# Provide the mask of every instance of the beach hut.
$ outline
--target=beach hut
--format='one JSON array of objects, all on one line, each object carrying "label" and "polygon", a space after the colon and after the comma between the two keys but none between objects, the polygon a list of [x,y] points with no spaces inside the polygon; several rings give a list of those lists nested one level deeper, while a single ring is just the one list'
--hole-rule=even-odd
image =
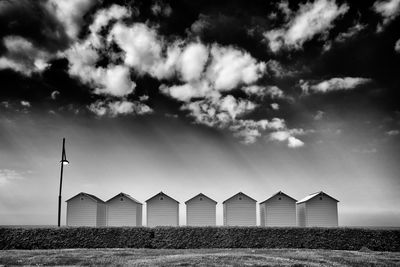
[{"label": "beach hut", "polygon": [[201,193],[191,198],[185,202],[186,206],[187,224],[189,226],[216,226],[216,206],[217,202],[214,200]]},{"label": "beach hut", "polygon": [[93,195],[86,193],[82,192],[67,200],[67,226],[106,226],[106,209],[105,202],[97,197]]},{"label": "beach hut", "polygon": [[296,214],[297,226],[304,227],[338,227],[338,211],[337,206],[338,200],[321,191],[309,195],[296,203]]},{"label": "beach hut", "polygon": [[261,226],[296,226],[296,201],[295,199],[280,191],[271,197],[260,203],[260,222]]},{"label": "beach hut", "polygon": [[240,192],[229,198],[223,202],[223,224],[226,226],[256,226],[256,203],[257,201],[243,193]]},{"label": "beach hut", "polygon": [[142,203],[141,203],[129,195],[121,192],[107,201],[106,202],[106,218],[107,226],[142,226]]},{"label": "beach hut", "polygon": [[179,202],[162,192],[161,192],[146,200],[147,208],[147,227],[164,226],[179,226]]}]

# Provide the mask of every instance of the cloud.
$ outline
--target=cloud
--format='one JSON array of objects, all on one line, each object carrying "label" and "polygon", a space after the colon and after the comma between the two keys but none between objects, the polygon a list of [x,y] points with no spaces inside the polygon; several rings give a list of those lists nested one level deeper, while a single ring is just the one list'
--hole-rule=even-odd
[{"label": "cloud", "polygon": [[273,110],[279,110],[280,107],[278,103],[271,103],[270,105]]},{"label": "cloud", "polygon": [[90,44],[90,42],[86,42],[82,43],[78,43],[73,46],[65,53],[69,61],[69,73],[74,76],[78,77],[82,82],[89,85],[94,88],[94,93],[121,97],[125,96],[133,92],[136,86],[135,82],[131,80],[129,67],[122,65],[109,65],[105,68],[101,67],[96,67],[96,64],[99,59],[99,56],[97,52]]},{"label": "cloud", "polygon": [[287,146],[290,148],[296,148],[304,146],[304,142],[295,137],[294,135],[299,135],[304,133],[305,132],[301,129],[293,129],[291,130],[287,129],[283,129],[285,130],[281,130],[270,133],[269,138],[269,140],[281,142],[287,142]]},{"label": "cloud", "polygon": [[313,119],[316,120],[321,120],[324,116],[325,112],[324,112],[320,110],[319,109],[315,115],[314,115]]},{"label": "cloud", "polygon": [[132,102],[126,100],[116,101],[100,101],[100,100],[88,106],[88,109],[95,114],[100,117],[105,116],[115,117],[119,115],[124,115],[133,114],[138,115],[149,114],[153,112],[151,108],[145,104],[136,101]]},{"label": "cloud", "polygon": [[395,44],[394,50],[398,53],[400,53],[400,39],[398,40],[397,41]]},{"label": "cloud", "polygon": [[60,94],[60,92],[56,90],[51,93],[51,97],[54,101]]},{"label": "cloud", "polygon": [[321,82],[313,85],[309,85],[309,83],[301,80],[300,82],[300,86],[305,94],[309,93],[311,91],[317,93],[326,93],[331,91],[346,90],[350,90],[355,88],[358,86],[371,82],[371,79],[365,78],[361,78],[346,77],[342,78],[334,78],[327,80]]},{"label": "cloud", "polygon": [[388,0],[384,1],[376,1],[373,6],[373,10],[378,14],[382,16],[383,20],[382,23],[378,24],[377,28],[377,32],[380,32],[400,14],[400,0]]},{"label": "cloud", "polygon": [[84,22],[83,16],[99,1],[93,0],[48,0],[46,4],[46,8],[55,15],[58,20],[64,25],[67,35],[72,39],[76,39],[79,33]]},{"label": "cloud", "polygon": [[181,55],[179,62],[179,70],[182,76],[182,80],[187,82],[199,80],[202,74],[206,63],[209,56],[209,52],[206,46],[200,43],[194,43],[186,46],[184,50]]},{"label": "cloud", "polygon": [[20,104],[24,107],[31,107],[31,105],[29,101],[20,101]]},{"label": "cloud", "polygon": [[35,72],[40,72],[46,69],[49,65],[47,62],[52,56],[47,52],[36,47],[28,40],[22,37],[18,36],[7,36],[3,38],[3,44],[7,51],[4,56],[0,56],[0,69],[10,69],[28,76]]},{"label": "cloud", "polygon": [[281,28],[273,29],[264,33],[264,37],[268,40],[270,48],[272,52],[277,52],[283,48],[290,49],[301,49],[303,45],[306,41],[311,40],[314,36],[324,34],[333,27],[333,22],[339,17],[345,14],[349,8],[347,4],[337,5],[334,0],[317,0],[312,3],[308,2],[305,4],[301,4],[294,16]]},{"label": "cloud", "polygon": [[19,180],[24,179],[21,173],[18,172],[14,170],[8,169],[0,169],[0,186],[3,186],[7,184],[16,180]]},{"label": "cloud", "polygon": [[242,88],[243,91],[248,95],[254,95],[262,98],[266,96],[268,96],[272,99],[277,99],[284,98],[284,93],[279,87],[275,86],[266,86],[250,85],[252,86],[247,86]]},{"label": "cloud", "polygon": [[160,16],[169,17],[172,13],[173,11],[171,7],[168,3],[165,3],[161,1],[156,1],[151,7],[151,11],[153,15],[158,16],[162,15]]},{"label": "cloud", "polygon": [[121,97],[128,95],[134,92],[136,86],[135,82],[131,80],[131,72],[129,66],[122,64],[114,64],[112,61],[113,53],[109,53],[111,62],[105,67],[96,66],[101,57],[98,51],[108,49],[105,39],[98,33],[114,19],[120,19],[130,15],[130,11],[123,7],[115,5],[112,5],[110,8],[101,10],[96,13],[93,23],[89,26],[90,34],[85,40],[76,42],[64,53],[69,62],[69,67],[68,71],[71,75],[80,79],[80,81],[94,88],[93,93]]},{"label": "cloud", "polygon": [[196,123],[204,124],[210,126],[222,128],[225,128],[237,118],[255,109],[256,105],[252,102],[248,100],[242,99],[235,99],[232,95],[228,95],[221,98],[210,98],[192,102],[183,105],[182,108],[184,110],[188,110],[190,114],[194,119]]},{"label": "cloud", "polygon": [[102,43],[103,39],[101,35],[99,35],[100,31],[106,27],[113,20],[119,21],[120,20],[127,17],[130,17],[132,14],[131,10],[125,7],[113,4],[113,5],[106,9],[102,9],[96,12],[94,19],[92,23],[89,27],[90,33],[90,41],[93,47],[99,48],[103,45]]},{"label": "cloud", "polygon": [[400,134],[400,131],[398,130],[391,130],[389,131],[388,131],[385,133],[389,136],[396,136]]},{"label": "cloud", "polygon": [[142,75],[147,73],[154,77],[163,78],[169,75],[160,74],[157,67],[162,61],[163,40],[160,38],[155,30],[150,28],[146,24],[138,23],[134,24],[130,27],[117,22],[112,29],[109,35],[109,41],[115,41],[121,49],[125,52],[124,59],[125,64],[135,69],[138,73]]},{"label": "cloud", "polygon": [[250,84],[258,80],[265,72],[266,66],[264,62],[258,62],[246,52],[241,51],[232,47],[224,47],[213,45],[211,50],[212,60],[207,69],[207,78],[212,82],[215,89],[223,91],[232,89],[241,84]]}]

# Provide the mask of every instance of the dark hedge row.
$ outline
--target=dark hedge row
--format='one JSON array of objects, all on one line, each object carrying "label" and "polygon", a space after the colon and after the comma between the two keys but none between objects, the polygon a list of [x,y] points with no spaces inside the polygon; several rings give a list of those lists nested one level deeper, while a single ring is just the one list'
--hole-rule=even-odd
[{"label": "dark hedge row", "polygon": [[400,251],[400,230],[363,229],[359,228],[274,228],[252,227],[167,227],[147,228],[143,227],[123,228],[92,228],[88,227],[72,228],[34,228],[30,229],[14,228],[0,228],[0,249],[49,249],[72,248],[173,248],[179,249],[190,248],[301,248],[347,250],[358,250],[364,247],[377,251]]},{"label": "dark hedge row", "polygon": [[154,232],[152,229],[143,227],[131,228],[127,227],[121,228],[103,228],[85,227],[71,228],[64,227],[60,228],[0,228],[0,249],[50,249],[73,248],[150,248],[152,239]]}]

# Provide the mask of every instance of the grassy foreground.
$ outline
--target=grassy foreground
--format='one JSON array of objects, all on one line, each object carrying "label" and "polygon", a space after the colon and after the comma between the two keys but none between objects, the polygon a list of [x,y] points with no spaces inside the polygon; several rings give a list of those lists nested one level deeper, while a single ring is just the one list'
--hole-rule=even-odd
[{"label": "grassy foreground", "polygon": [[309,266],[400,266],[400,252],[371,252],[324,250],[298,249],[198,249],[176,250],[152,249],[63,249],[59,250],[6,250],[0,251],[0,266],[5,265],[49,265],[53,266],[60,265],[122,266],[290,266],[294,267]]}]

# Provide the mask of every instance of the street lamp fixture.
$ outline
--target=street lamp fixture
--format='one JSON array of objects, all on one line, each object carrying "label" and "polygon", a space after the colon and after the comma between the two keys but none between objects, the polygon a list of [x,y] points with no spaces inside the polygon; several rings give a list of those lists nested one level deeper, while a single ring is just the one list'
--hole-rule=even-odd
[{"label": "street lamp fixture", "polygon": [[58,227],[60,227],[61,223],[61,195],[62,189],[63,171],[63,166],[69,164],[69,162],[66,158],[65,147],[65,138],[63,138],[62,151],[62,155],[60,163],[61,163],[60,182],[59,192],[58,201]]}]

